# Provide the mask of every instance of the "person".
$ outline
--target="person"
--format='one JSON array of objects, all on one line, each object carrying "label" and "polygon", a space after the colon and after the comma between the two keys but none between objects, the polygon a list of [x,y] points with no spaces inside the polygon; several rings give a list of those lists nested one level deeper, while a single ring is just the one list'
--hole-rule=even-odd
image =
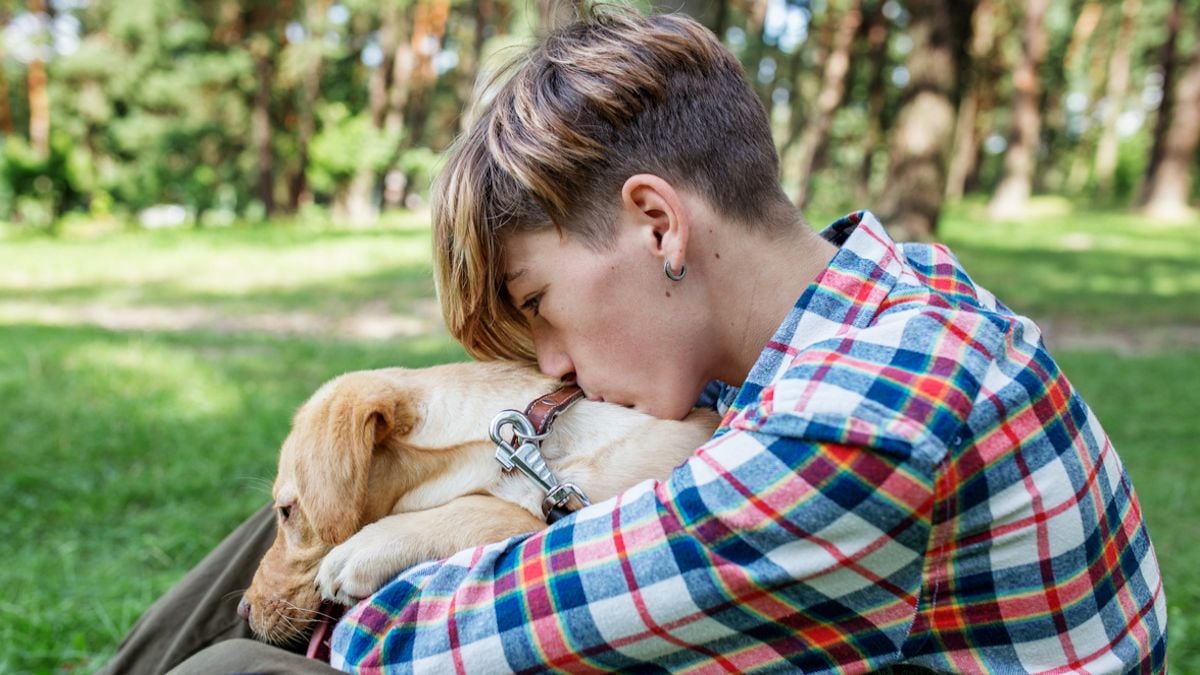
[{"label": "person", "polygon": [[[576,382],[589,397],[676,419],[702,399],[717,405],[724,417],[713,437],[665,481],[650,481],[535,532],[411,568],[348,612],[332,634],[333,665],[344,670],[446,672],[647,670],[865,672],[870,670],[1160,672],[1166,668],[1166,605],[1159,569],[1133,488],[1102,426],[1046,350],[1036,324],[1012,311],[970,278],[948,249],[940,245],[896,242],[873,214],[859,210],[816,234],[782,192],[768,120],[735,57],[698,23],[686,17],[601,7],[544,40],[522,59],[450,155],[435,189],[434,246],[439,295],[448,328],[475,358],[533,359],[545,373]],[[234,640],[199,651],[192,662],[241,668],[255,648]]]}]

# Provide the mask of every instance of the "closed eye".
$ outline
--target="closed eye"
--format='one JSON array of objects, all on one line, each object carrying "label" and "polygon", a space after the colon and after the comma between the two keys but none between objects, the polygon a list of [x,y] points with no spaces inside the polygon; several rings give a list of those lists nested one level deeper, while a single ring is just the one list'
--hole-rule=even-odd
[{"label": "closed eye", "polygon": [[520,309],[523,313],[527,313],[536,318],[539,314],[540,302],[543,295],[539,293],[529,297],[521,306]]}]

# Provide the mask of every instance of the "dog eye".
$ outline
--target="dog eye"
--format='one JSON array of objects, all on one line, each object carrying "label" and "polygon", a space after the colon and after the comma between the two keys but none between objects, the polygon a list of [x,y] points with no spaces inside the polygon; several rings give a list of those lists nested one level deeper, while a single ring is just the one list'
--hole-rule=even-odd
[{"label": "dog eye", "polygon": [[286,522],[290,515],[291,510],[291,506],[279,506],[278,510],[281,521]]}]

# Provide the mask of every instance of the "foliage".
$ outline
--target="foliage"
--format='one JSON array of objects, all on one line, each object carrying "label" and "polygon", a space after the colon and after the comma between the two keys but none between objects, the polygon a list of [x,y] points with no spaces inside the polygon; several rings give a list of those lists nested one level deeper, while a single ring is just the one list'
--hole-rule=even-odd
[{"label": "foliage", "polygon": [[[0,24],[7,26],[0,44],[0,117],[14,120],[4,144],[11,170],[0,174],[0,219],[47,222],[71,211],[132,214],[157,204],[182,204],[200,224],[209,210],[245,216],[351,199],[402,205],[405,195],[426,192],[437,156],[461,128],[463,110],[492,71],[557,17],[554,3],[459,3],[448,0],[302,0],[293,3],[109,0],[83,3],[52,2],[53,15],[40,22],[16,3],[0,7]],[[847,71],[845,101],[837,107],[815,161],[811,206],[820,211],[868,205],[895,176],[884,176],[891,128],[909,97],[904,85],[913,48],[911,3],[894,0],[780,1],[682,3],[714,28],[742,61],[772,115],[783,155],[783,184],[792,191],[801,179],[791,154],[797,134],[811,121],[836,27],[855,11],[862,19]],[[1046,17],[1048,55],[1040,67],[1042,131],[1034,176],[1038,190],[1122,207],[1133,204],[1146,178],[1154,124],[1165,93],[1162,52],[1172,0],[1141,0],[1133,27],[1127,91],[1118,102],[1106,100],[1106,85],[1124,71],[1111,58],[1120,28],[1121,3],[1051,1]],[[976,86],[980,104],[970,144],[954,150],[974,157],[966,182],[969,191],[987,195],[1000,183],[1012,120],[1012,70],[1021,53],[1023,2],[999,0],[985,3],[990,12],[975,28],[993,34],[992,46],[965,60],[955,98],[962,101]],[[29,153],[34,91],[26,76],[37,53],[46,59],[54,157]],[[1095,175],[1093,163],[1110,108],[1119,111],[1119,160],[1111,184]],[[1181,0],[1184,17],[1176,42],[1178,69],[1195,50],[1200,0]],[[387,196],[385,175],[403,174],[403,194]],[[952,37],[963,51],[970,51],[971,26],[963,24]],[[875,49],[869,35],[881,28],[886,39]],[[643,10],[679,5],[634,1]],[[442,24],[429,18],[447,12]]]},{"label": "foliage", "polygon": [[373,128],[366,113],[352,114],[346,105],[341,103],[332,103],[319,108],[318,115],[322,122],[322,128],[313,139],[308,176],[313,188],[324,193],[334,193],[344,189],[360,168],[364,166],[375,171],[384,171],[392,159],[401,139],[398,134],[392,134]]},{"label": "foliage", "polygon": [[22,220],[36,227],[49,229],[66,210],[84,206],[84,195],[89,193],[94,181],[90,158],[84,153],[75,151],[66,135],[60,133],[53,136],[48,155],[43,157],[34,152],[21,137],[7,137],[0,146],[0,180],[6,188],[0,195],[0,217],[21,214]]}]

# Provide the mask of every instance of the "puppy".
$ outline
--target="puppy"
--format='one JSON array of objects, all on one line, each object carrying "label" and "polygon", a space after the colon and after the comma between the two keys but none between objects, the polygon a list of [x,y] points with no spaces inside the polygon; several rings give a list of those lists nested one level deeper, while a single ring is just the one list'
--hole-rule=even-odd
[{"label": "puppy", "polygon": [[[350,373],[324,384],[298,411],[282,448],[273,494],[279,529],[238,609],[256,635],[278,645],[296,640],[321,617],[322,599],[348,606],[371,594],[404,569],[422,561],[447,557],[458,551],[545,527],[541,509],[542,494],[523,474],[505,474],[494,457],[495,446],[489,437],[489,422],[502,409],[522,410],[531,401],[555,389],[559,383],[529,367],[500,363],[463,363],[411,370],[399,368]],[[560,415],[542,446],[544,458],[559,480],[578,484],[593,502],[603,501],[645,479],[663,479],[711,436],[719,421],[715,412],[696,408],[684,421],[663,421],[621,406],[582,400]]]}]

